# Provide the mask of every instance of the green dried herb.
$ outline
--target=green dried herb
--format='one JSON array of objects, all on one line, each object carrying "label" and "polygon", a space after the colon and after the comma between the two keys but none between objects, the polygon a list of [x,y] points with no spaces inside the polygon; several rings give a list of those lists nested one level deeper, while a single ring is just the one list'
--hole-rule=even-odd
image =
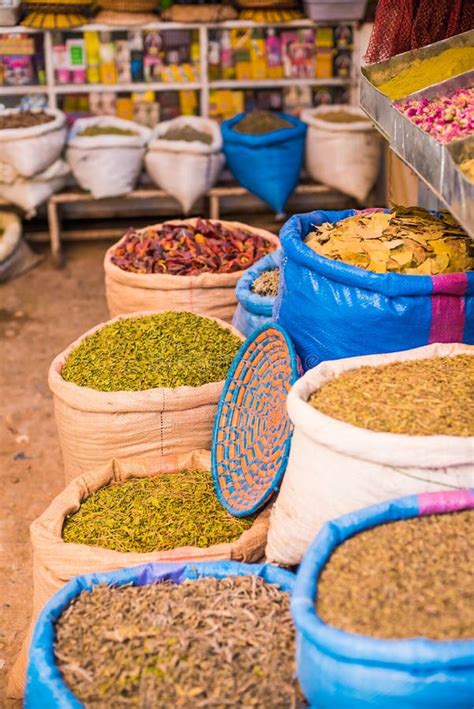
[{"label": "green dried herb", "polygon": [[108,485],[91,494],[81,505],[78,511],[70,515],[64,522],[62,533],[64,541],[101,547],[121,552],[140,552],[166,551],[183,546],[192,546],[203,548],[216,544],[233,541],[252,525],[255,517],[237,518],[230,515],[216,497],[211,472],[199,470],[186,470],[173,473],[162,473],[150,478],[133,478],[127,481]]},{"label": "green dried herb", "polygon": [[198,130],[189,125],[184,125],[179,127],[175,126],[168,129],[159,139],[163,140],[193,142],[195,141],[203,143],[210,146],[212,142],[212,136],[207,132]]},{"label": "green dried herb", "polygon": [[78,134],[78,136],[83,137],[93,137],[109,135],[120,136],[135,136],[139,134],[135,131],[128,129],[121,128],[114,126],[104,126],[95,125],[87,127]]},{"label": "green dried herb", "polygon": [[102,709],[130,707],[183,707],[187,709],[203,707],[258,707],[298,709],[305,705],[295,677],[295,641],[289,606],[289,594],[255,576],[218,579],[210,577],[178,584],[161,583],[138,587],[130,586],[116,588],[97,586],[92,592],[82,591],[56,622],[55,654],[57,665],[71,691],[87,708]]},{"label": "green dried herb", "polygon": [[474,355],[457,355],[459,356],[397,362],[377,367],[366,366],[347,371],[324,385],[310,396],[309,404],[324,414],[359,427],[375,431],[414,435],[437,435],[474,436]]},{"label": "green dried herb", "polygon": [[383,638],[407,638],[422,636],[437,640],[473,639],[474,632],[474,509],[460,512],[421,517],[384,524],[351,537],[335,550],[322,572],[317,591],[317,611],[324,622],[351,632]]},{"label": "green dried herb", "polygon": [[240,339],[229,330],[210,319],[187,312],[170,311],[155,315],[122,319],[105,326],[82,342],[69,356],[61,372],[63,379],[81,386],[103,391],[136,391],[159,387],[199,386],[224,379],[235,355],[241,344]]},{"label": "green dried herb", "polygon": [[347,123],[362,122],[370,120],[366,116],[358,115],[342,109],[343,110],[335,110],[322,113],[315,113],[314,116],[316,119],[334,123]]},{"label": "green dried herb", "polygon": [[252,284],[251,290],[261,296],[270,296],[274,297],[278,295],[279,281],[279,269],[275,268],[264,272],[258,276]]},{"label": "green dried herb", "polygon": [[255,110],[245,115],[238,123],[233,126],[233,130],[241,134],[258,135],[263,135],[278,130],[292,128],[292,123],[282,118],[273,112],[264,110]]}]

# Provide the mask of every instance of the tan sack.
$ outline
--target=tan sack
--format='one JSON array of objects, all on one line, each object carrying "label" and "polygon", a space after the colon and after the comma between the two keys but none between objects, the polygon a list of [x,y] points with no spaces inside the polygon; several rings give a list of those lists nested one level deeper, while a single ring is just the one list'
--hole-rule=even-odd
[{"label": "tan sack", "polygon": [[474,483],[474,438],[442,435],[418,436],[371,431],[332,418],[316,410],[307,401],[312,393],[343,372],[363,366],[379,366],[393,362],[466,354],[474,355],[474,346],[459,344],[433,344],[424,347],[389,354],[362,356],[325,362],[310,370],[294,384],[288,396],[288,412],[294,428],[288,464],[280,491],[272,512],[266,555],[268,561],[291,565],[300,563],[307,548],[325,522],[355,510],[393,498],[435,491],[471,487]]},{"label": "tan sack", "polygon": [[[54,396],[55,417],[64,461],[66,484],[76,476],[105,464],[112,459],[132,459],[138,462],[150,457],[186,453],[193,450],[210,448],[213,424],[224,381],[214,382],[197,387],[183,386],[175,388],[154,388],[141,391],[105,392],[79,386],[62,378],[61,371],[70,353],[86,338],[104,326],[119,319],[152,314],[137,312],[132,315],[120,316],[96,326],[81,336],[53,360],[49,370],[49,386]],[[230,330],[243,341],[243,335],[228,324],[216,318],[212,318],[222,326]]]},{"label": "tan sack", "polygon": [[[111,257],[115,248],[124,241],[124,237],[106,252],[104,262],[106,293],[108,306],[111,317],[124,313],[129,313],[141,310],[185,310],[231,322],[237,303],[235,291],[237,282],[245,271],[221,274],[206,273],[195,276],[180,276],[165,274],[137,274],[123,270],[112,263]],[[259,235],[278,246],[280,242],[276,236],[265,230],[256,228],[237,222],[220,221],[227,228],[237,227]],[[187,224],[194,225],[197,219],[175,220],[167,223]]]},{"label": "tan sack", "polygon": [[268,526],[269,511],[265,510],[258,517],[250,529],[246,531],[235,542],[218,544],[207,548],[183,547],[168,551],[149,553],[124,553],[98,547],[64,542],[61,535],[63,524],[66,517],[79,509],[81,502],[92,493],[113,481],[124,481],[132,477],[152,477],[157,474],[188,469],[211,470],[211,457],[209,451],[194,451],[188,454],[148,461],[142,465],[113,461],[100,469],[76,478],[55,498],[46,510],[30,527],[30,532],[34,555],[33,592],[33,616],[27,636],[10,675],[8,689],[9,696],[21,697],[23,693],[28,650],[35,623],[45,603],[72,578],[78,575],[96,572],[104,572],[156,562],[212,561],[229,560],[256,562],[263,558]]}]

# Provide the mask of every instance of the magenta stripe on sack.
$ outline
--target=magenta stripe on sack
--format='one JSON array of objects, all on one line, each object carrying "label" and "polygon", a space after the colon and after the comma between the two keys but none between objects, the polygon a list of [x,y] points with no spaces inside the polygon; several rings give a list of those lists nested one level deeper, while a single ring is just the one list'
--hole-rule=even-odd
[{"label": "magenta stripe on sack", "polygon": [[428,343],[440,343],[459,342],[463,341],[465,321],[465,301],[464,296],[466,292],[468,281],[466,273],[454,273],[431,276],[433,288],[431,299],[431,308],[432,312],[430,333]]},{"label": "magenta stripe on sack", "polygon": [[418,495],[419,515],[421,516],[438,513],[442,513],[474,508],[474,489],[463,489],[459,490],[453,490],[445,492],[439,492],[423,493]]}]

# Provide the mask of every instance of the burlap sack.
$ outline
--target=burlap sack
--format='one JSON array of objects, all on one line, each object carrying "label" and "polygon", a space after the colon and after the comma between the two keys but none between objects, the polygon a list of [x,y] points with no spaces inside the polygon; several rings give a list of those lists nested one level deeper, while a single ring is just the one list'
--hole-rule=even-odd
[{"label": "burlap sack", "polygon": [[[81,387],[62,378],[61,371],[70,353],[86,338],[107,324],[122,318],[144,315],[149,313],[137,312],[132,315],[120,316],[94,327],[79,338],[53,360],[49,370],[49,387],[53,393],[56,422],[64,461],[66,484],[76,476],[103,465],[113,459],[141,461],[150,457],[186,453],[193,450],[210,448],[213,424],[224,381],[209,383],[199,387],[154,388],[143,391],[102,392],[86,387]],[[228,324],[216,318],[211,318],[243,340],[244,336]]]},{"label": "burlap sack", "polygon": [[[166,274],[137,274],[125,271],[114,265],[111,261],[112,252],[125,238],[125,237],[107,251],[104,260],[106,295],[110,316],[138,311],[167,309],[172,310],[187,310],[191,312],[218,318],[230,322],[237,304],[235,290],[237,282],[245,271],[239,271],[227,274],[216,274],[206,273],[196,276],[178,276]],[[238,227],[261,236],[278,246],[279,241],[276,236],[265,230],[256,228],[237,222],[220,222],[227,228]],[[167,223],[195,224],[197,219],[175,220]]]},{"label": "burlap sack", "polygon": [[178,456],[171,456],[139,464],[113,461],[102,468],[75,478],[52,502],[46,510],[30,527],[30,532],[34,555],[33,586],[33,616],[27,636],[9,677],[8,696],[19,698],[23,694],[28,651],[35,623],[45,603],[72,578],[78,575],[95,572],[103,572],[155,562],[207,561],[230,560],[256,562],[263,558],[268,528],[269,510],[262,512],[249,530],[243,533],[235,542],[218,544],[207,548],[183,547],[164,552],[146,553],[123,553],[97,547],[63,542],[61,533],[65,517],[80,508],[80,503],[92,493],[112,481],[124,481],[131,477],[151,477],[160,473],[177,471],[185,469],[211,469],[211,452],[202,450]]}]

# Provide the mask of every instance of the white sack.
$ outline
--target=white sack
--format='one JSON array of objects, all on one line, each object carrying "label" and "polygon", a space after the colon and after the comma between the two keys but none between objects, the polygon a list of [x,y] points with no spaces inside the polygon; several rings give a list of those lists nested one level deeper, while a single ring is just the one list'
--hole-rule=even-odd
[{"label": "white sack", "polygon": [[[149,129],[136,123],[108,116],[103,116],[76,120],[69,137],[66,158],[79,185],[84,189],[91,192],[94,198],[98,199],[123,195],[133,190],[142,168],[145,147],[152,133]],[[79,136],[81,132],[91,126],[111,126],[133,131],[138,134],[133,136],[119,135]]]},{"label": "white sack", "polygon": [[382,146],[382,139],[369,121],[363,120],[351,123],[335,123],[321,120],[318,116],[332,111],[344,111],[364,118],[365,114],[358,108],[345,105],[333,105],[307,109],[302,112],[301,119],[309,125],[306,140],[306,166],[310,175],[314,180],[327,185],[355,198],[360,204],[365,201],[375,183],[379,171]]},{"label": "white sack", "polygon": [[[54,116],[54,120],[47,123],[26,128],[6,129],[0,130],[0,161],[8,164],[18,174],[24,177],[30,177],[45,170],[48,166],[60,157],[65,143],[67,131],[65,114],[59,110],[45,109],[46,113]],[[18,109],[6,109],[1,115],[19,113]]]},{"label": "white sack", "polygon": [[4,184],[0,183],[0,197],[9,203],[14,204],[20,207],[29,215],[34,215],[38,206],[49,198],[54,193],[62,189],[66,184],[70,171],[69,167],[64,160],[60,159],[56,161],[44,171],[30,178],[19,177],[11,184]]},{"label": "white sack", "polygon": [[0,234],[0,263],[2,263],[11,256],[18,246],[20,242],[22,234],[22,227],[19,217],[13,213],[4,211],[0,211],[0,229],[2,230]]},{"label": "white sack", "polygon": [[[182,116],[173,120],[160,123],[156,127],[145,160],[146,167],[149,175],[156,185],[178,200],[187,215],[194,203],[211,189],[217,181],[225,161],[222,151],[222,138],[220,128],[217,122],[206,118],[191,116]],[[212,137],[212,142],[209,146],[199,141],[190,142],[165,140],[160,138],[171,128],[177,128],[188,125],[197,130],[209,133]]]},{"label": "white sack", "polygon": [[310,370],[294,384],[288,396],[288,413],[295,427],[291,447],[288,465],[278,497],[272,511],[266,554],[267,561],[290,565],[299,564],[307,548],[325,522],[355,510],[393,498],[440,490],[466,488],[474,485],[474,437],[438,436],[415,436],[371,431],[331,418],[314,409],[307,401],[310,395],[328,381],[348,370],[364,366],[378,366],[392,362],[464,354],[474,355],[474,346],[459,344],[435,344],[402,352],[356,357],[325,362]]}]

